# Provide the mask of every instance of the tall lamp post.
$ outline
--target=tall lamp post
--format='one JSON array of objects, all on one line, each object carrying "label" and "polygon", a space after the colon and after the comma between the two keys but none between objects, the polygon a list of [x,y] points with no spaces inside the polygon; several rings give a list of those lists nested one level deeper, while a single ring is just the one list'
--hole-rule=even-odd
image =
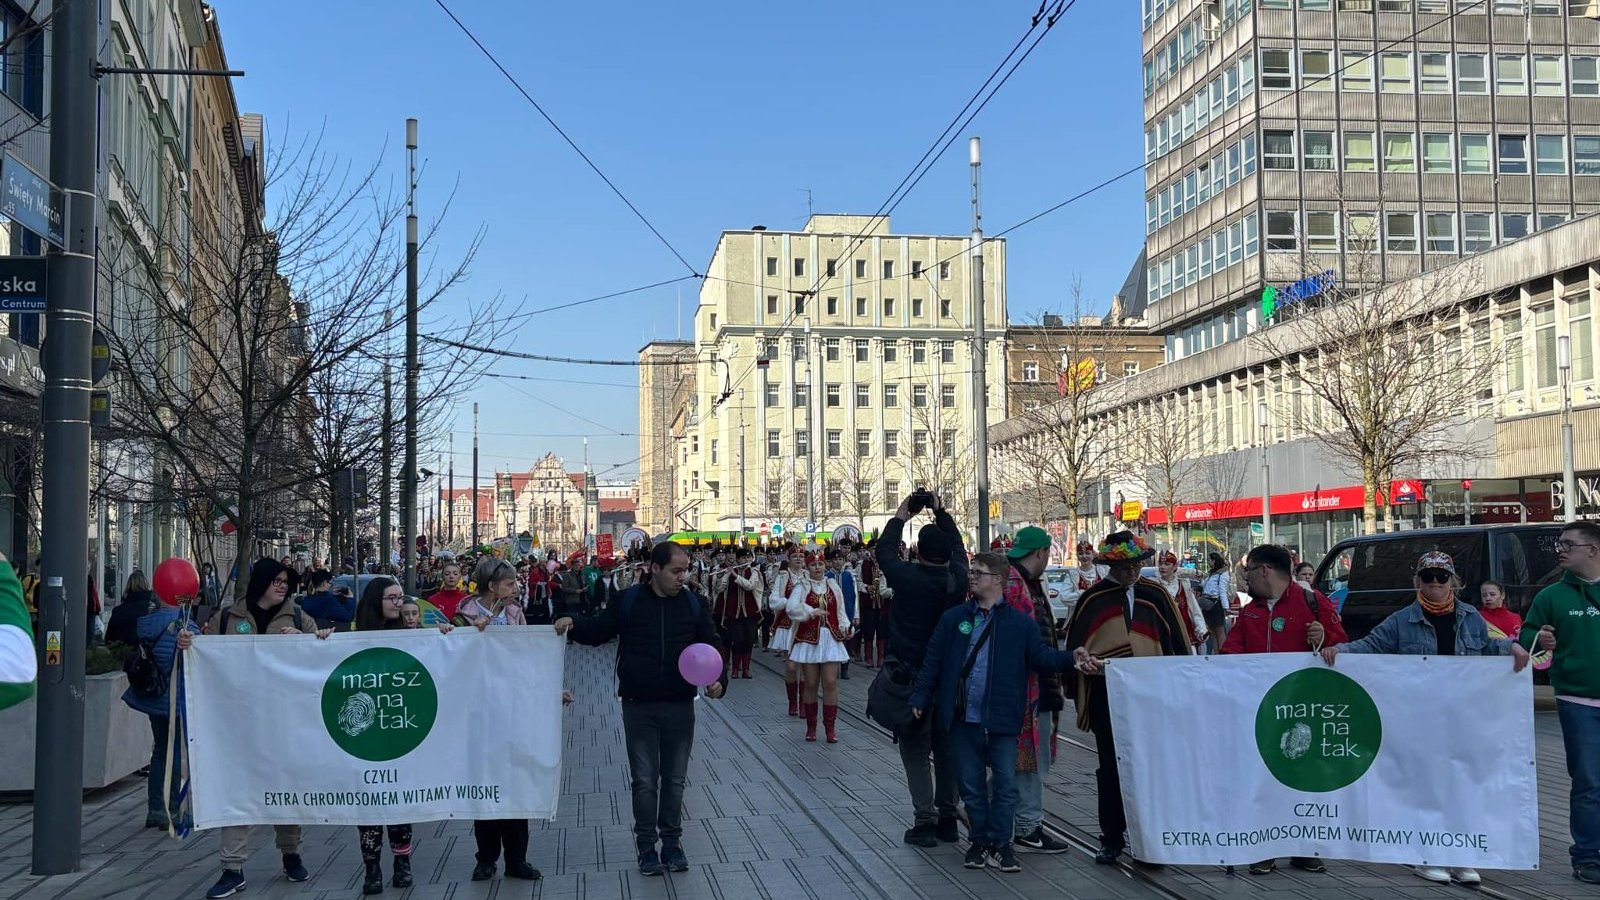
[{"label": "tall lamp post", "polygon": [[1271,528],[1270,495],[1271,488],[1270,467],[1268,452],[1269,440],[1269,431],[1268,408],[1266,402],[1260,402],[1257,408],[1257,417],[1261,432],[1262,506],[1263,543],[1271,544]]},{"label": "tall lamp post", "polygon": [[1561,418],[1563,479],[1563,521],[1571,523],[1576,519],[1577,496],[1574,463],[1574,437],[1571,419],[1571,360],[1570,337],[1562,334],[1557,340],[1557,356],[1562,394]]}]

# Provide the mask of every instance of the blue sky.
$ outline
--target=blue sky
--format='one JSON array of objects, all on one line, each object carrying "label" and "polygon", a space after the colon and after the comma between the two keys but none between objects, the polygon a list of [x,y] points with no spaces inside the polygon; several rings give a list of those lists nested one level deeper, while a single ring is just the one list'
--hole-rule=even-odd
[{"label": "blue sky", "polygon": [[[807,189],[818,212],[873,212],[1023,32],[1037,4],[1026,0],[892,2],[539,4],[509,0],[447,0],[452,9],[697,269],[704,266],[724,228],[799,228],[807,214]],[[327,149],[362,164],[382,154],[403,185],[405,117],[418,117],[425,173],[418,199],[425,228],[453,189],[454,198],[435,252],[450,259],[481,226],[484,245],[455,303],[499,293],[530,310],[688,274],[430,0],[215,0],[230,64],[248,73],[235,81],[241,110],[263,113],[278,140],[323,130]],[[965,135],[984,138],[984,229],[993,234],[1134,165],[1142,153],[1138,4],[1127,0],[1083,0],[1067,13],[971,126],[892,215],[894,231],[963,234],[971,228]],[[505,360],[494,371],[557,381],[486,380],[460,400],[454,422],[458,488],[470,466],[471,400],[483,403],[481,470],[524,469],[550,449],[576,464],[587,432],[591,460],[606,477],[636,475],[638,402],[635,370]],[[1098,311],[1118,288],[1142,242],[1142,179],[1136,175],[1009,236],[1010,311],[1014,320],[1066,304],[1074,275]],[[686,325],[699,283],[686,283],[534,317],[501,344],[508,349],[573,357],[630,359],[648,339],[675,337],[679,290]],[[448,434],[424,436],[443,451]]]}]

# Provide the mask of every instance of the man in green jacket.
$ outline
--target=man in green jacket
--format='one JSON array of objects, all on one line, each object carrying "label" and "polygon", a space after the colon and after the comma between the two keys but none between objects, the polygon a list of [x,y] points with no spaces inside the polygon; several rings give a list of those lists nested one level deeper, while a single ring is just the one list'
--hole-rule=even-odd
[{"label": "man in green jacket", "polygon": [[21,584],[10,563],[0,553],[0,709],[8,708],[24,701],[34,693],[37,674],[37,658],[34,644],[30,614],[25,603]]},{"label": "man in green jacket", "polygon": [[1574,877],[1589,884],[1600,884],[1600,523],[1581,521],[1566,525],[1557,544],[1557,558],[1564,571],[1560,580],[1537,593],[1518,638],[1524,647],[1554,652],[1549,677],[1556,696],[1571,781],[1570,826],[1573,842],[1570,850]]}]

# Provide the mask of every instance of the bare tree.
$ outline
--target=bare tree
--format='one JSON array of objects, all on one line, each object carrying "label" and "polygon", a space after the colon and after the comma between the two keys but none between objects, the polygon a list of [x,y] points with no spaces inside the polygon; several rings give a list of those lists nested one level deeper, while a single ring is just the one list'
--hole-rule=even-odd
[{"label": "bare tree", "polygon": [[[828,499],[829,520],[838,520],[841,512],[865,533],[867,516],[884,512],[883,495],[884,474],[882,460],[860,452],[860,447],[852,445],[849,452],[844,452],[838,457],[828,458],[824,469],[828,484],[825,495]],[[831,499],[836,490],[841,499],[838,509],[833,508]]]},{"label": "bare tree", "polygon": [[[1334,287],[1320,276],[1325,263],[1313,257],[1279,273],[1290,280],[1299,271],[1303,287],[1278,298],[1277,325],[1257,332],[1252,339],[1278,372],[1283,389],[1272,399],[1276,441],[1304,434],[1317,442],[1330,459],[1343,464],[1363,484],[1363,523],[1367,534],[1377,531],[1378,507],[1390,481],[1404,471],[1481,456],[1486,448],[1471,429],[1461,427],[1487,397],[1500,363],[1490,332],[1492,299],[1482,296],[1480,262],[1471,258],[1422,275],[1391,271],[1376,249],[1380,234],[1373,214],[1344,213],[1346,244],[1342,264],[1344,287]],[[1392,526],[1392,507],[1385,503],[1386,527]]]},{"label": "bare tree", "polygon": [[1175,530],[1176,507],[1193,496],[1201,480],[1200,446],[1197,417],[1190,416],[1183,407],[1187,397],[1169,397],[1139,404],[1129,419],[1129,440],[1121,444],[1131,449],[1131,480],[1141,486],[1145,497],[1160,506],[1166,512],[1166,543],[1176,549]]}]

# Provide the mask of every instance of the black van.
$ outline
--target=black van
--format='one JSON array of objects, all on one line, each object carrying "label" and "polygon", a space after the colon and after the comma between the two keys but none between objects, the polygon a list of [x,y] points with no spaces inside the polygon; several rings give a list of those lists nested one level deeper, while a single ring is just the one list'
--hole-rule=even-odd
[{"label": "black van", "polygon": [[1413,581],[1415,565],[1424,553],[1437,550],[1451,555],[1464,586],[1459,596],[1476,606],[1480,584],[1492,579],[1507,585],[1506,607],[1524,617],[1537,591],[1561,577],[1555,547],[1563,526],[1558,523],[1446,527],[1361,536],[1341,541],[1323,558],[1316,575],[1315,586],[1339,605],[1344,626],[1351,640],[1363,637],[1389,615],[1414,601],[1416,594]]}]

